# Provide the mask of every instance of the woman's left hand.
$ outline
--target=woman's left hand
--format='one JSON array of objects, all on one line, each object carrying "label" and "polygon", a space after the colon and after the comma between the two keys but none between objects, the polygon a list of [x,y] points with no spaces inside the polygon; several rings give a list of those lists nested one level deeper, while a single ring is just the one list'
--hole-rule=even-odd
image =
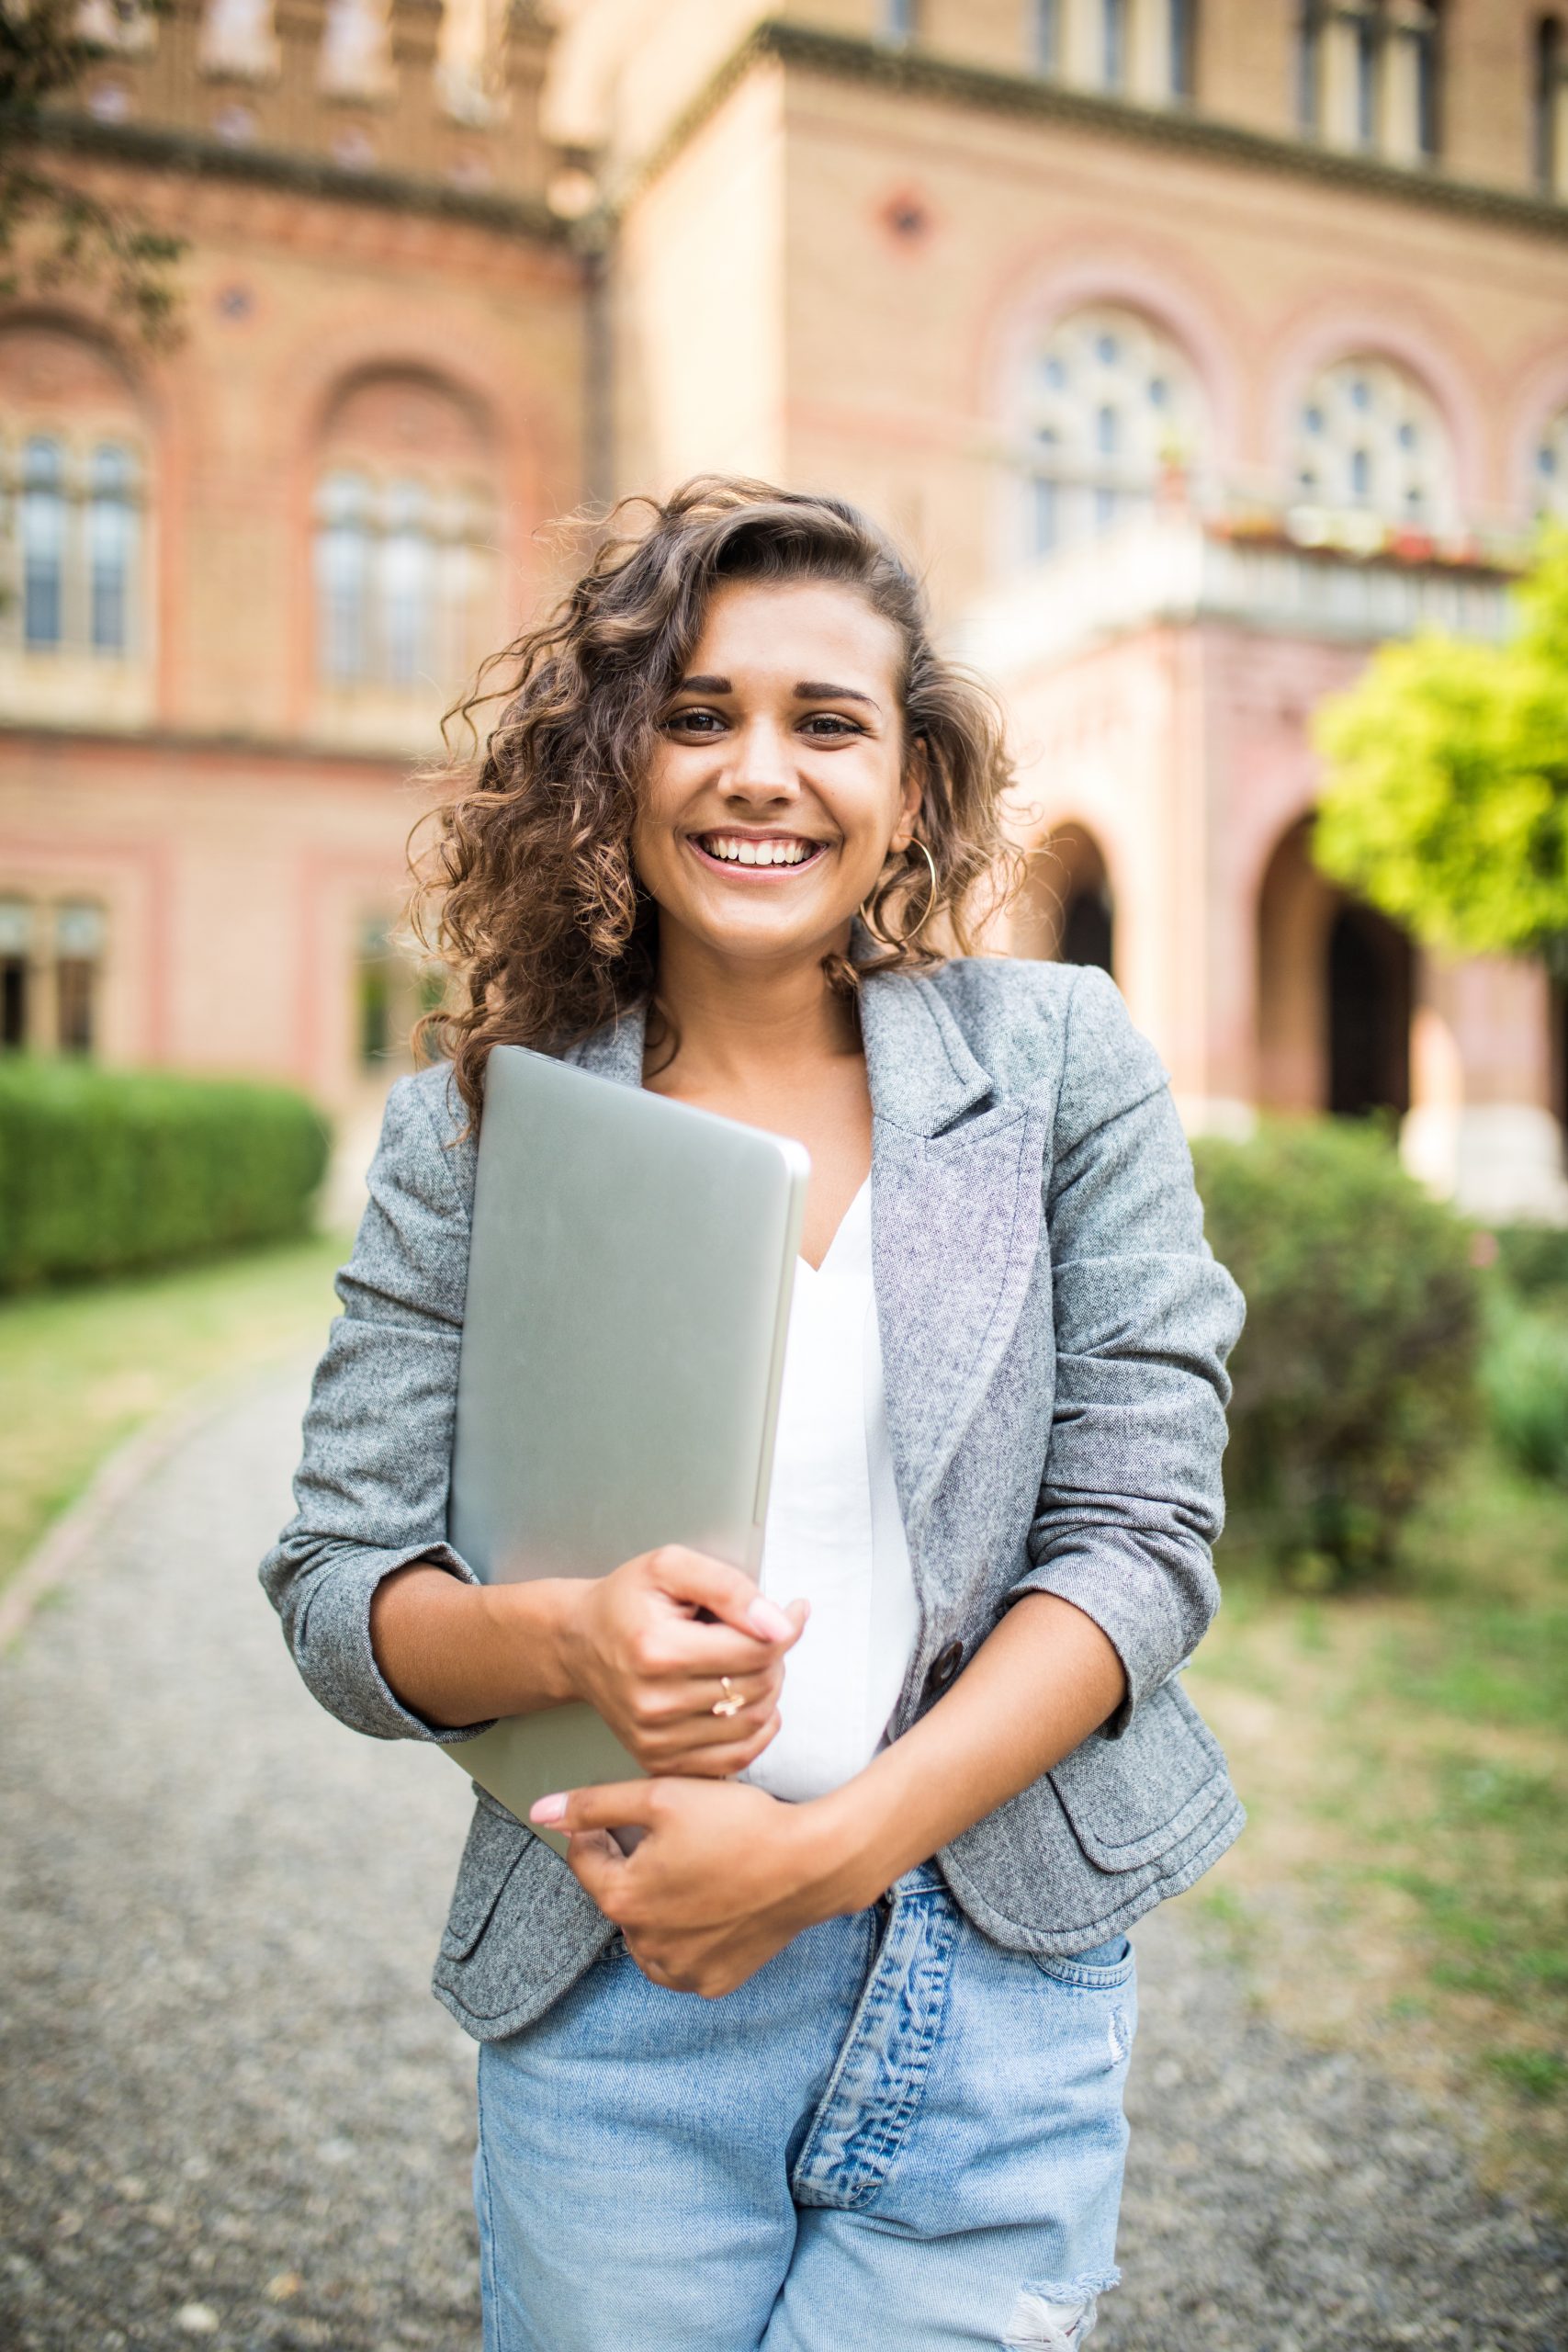
[{"label": "woman's left hand", "polygon": [[[632,1956],[651,1982],[713,1998],[736,1989],[805,1928],[851,1905],[837,1899],[832,1864],[816,1807],[785,1804],[759,1790],[732,1781],[667,1778],[588,1789],[539,1801],[529,1818],[569,1836],[569,1865],[603,1912],[622,1930]],[[624,1854],[609,1831],[633,1826],[645,1832],[631,1854]]]}]

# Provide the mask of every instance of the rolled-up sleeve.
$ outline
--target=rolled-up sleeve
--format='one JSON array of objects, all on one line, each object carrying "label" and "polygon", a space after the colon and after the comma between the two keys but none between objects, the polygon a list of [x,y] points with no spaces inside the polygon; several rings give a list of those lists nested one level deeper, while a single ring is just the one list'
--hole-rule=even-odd
[{"label": "rolled-up sleeve", "polygon": [[374,1736],[453,1743],[485,1726],[449,1730],[429,1724],[400,1703],[377,1665],[370,1640],[370,1602],[380,1581],[398,1569],[423,1561],[472,1582],[473,1572],[446,1542],[447,1504],[469,1236],[468,1206],[427,1096],[428,1082],[403,1079],[392,1089],[368,1182],[369,1196],[350,1261],[336,1279],[342,1307],[314,1379],[294,1489],[297,1512],[260,1566],[261,1582],[280,1616],[287,1643],[306,1685],[321,1704],[349,1726]]},{"label": "rolled-up sleeve", "polygon": [[1143,1702],[1194,1651],[1219,1603],[1210,1548],[1223,1527],[1222,1462],[1230,1385],[1224,1365],[1243,1324],[1242,1295],[1205,1242],[1190,1153],[1157,1055],[1133,1025],[1118,991],[1105,974],[1087,968],[1074,983],[1046,1201],[1055,1295],[1056,1385],[1045,1471],[1028,1544],[1032,1567],[1009,1598],[1043,1590],[1067,1600],[1097,1623],[1116,1648],[1126,1673],[1126,1697],[1103,1731],[1119,1737]]}]

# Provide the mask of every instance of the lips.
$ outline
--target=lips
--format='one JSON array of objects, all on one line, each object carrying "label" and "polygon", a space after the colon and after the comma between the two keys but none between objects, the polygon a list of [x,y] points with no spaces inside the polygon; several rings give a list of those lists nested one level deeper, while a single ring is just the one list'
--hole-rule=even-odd
[{"label": "lips", "polygon": [[756,835],[717,830],[688,837],[694,851],[708,863],[723,866],[728,871],[770,872],[796,872],[817,861],[827,848],[825,842],[793,834]]}]

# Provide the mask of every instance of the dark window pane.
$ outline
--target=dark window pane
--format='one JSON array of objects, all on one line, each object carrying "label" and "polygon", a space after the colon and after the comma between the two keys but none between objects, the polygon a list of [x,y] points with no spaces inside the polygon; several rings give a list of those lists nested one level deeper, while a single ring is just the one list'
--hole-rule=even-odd
[{"label": "dark window pane", "polygon": [[1032,483],[1032,552],[1037,556],[1044,556],[1055,551],[1058,539],[1058,487],[1055,481],[1037,476]]},{"label": "dark window pane", "polygon": [[1195,94],[1196,0],[1168,0],[1169,85],[1172,96],[1190,99]]},{"label": "dark window pane", "polygon": [[1365,143],[1371,143],[1375,136],[1378,65],[1378,42],[1375,29],[1370,22],[1362,21],[1356,28],[1356,117],[1358,136]]},{"label": "dark window pane", "polygon": [[1032,15],[1032,62],[1039,72],[1053,73],[1059,70],[1061,60],[1061,0],[1033,0]]},{"label": "dark window pane", "polygon": [[56,966],[56,980],[59,1046],[64,1053],[89,1054],[93,1045],[95,984],[96,968],[93,961],[78,958],[62,958]]},{"label": "dark window pane", "polygon": [[27,1044],[28,967],[26,959],[18,955],[6,955],[0,958],[0,1048],[17,1051]]},{"label": "dark window pane", "polygon": [[1113,90],[1121,89],[1125,80],[1127,59],[1127,0],[1102,0],[1102,72],[1106,86]]}]

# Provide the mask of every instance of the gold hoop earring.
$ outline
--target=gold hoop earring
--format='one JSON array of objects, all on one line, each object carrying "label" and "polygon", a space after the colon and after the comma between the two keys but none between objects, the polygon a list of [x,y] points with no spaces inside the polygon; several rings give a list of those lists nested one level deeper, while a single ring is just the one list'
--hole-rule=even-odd
[{"label": "gold hoop earring", "polygon": [[908,944],[917,937],[934,911],[940,887],[933,857],[928,844],[912,835],[905,851],[918,849],[925,859],[930,877],[930,888],[927,905],[918,923],[906,935],[902,942],[892,939],[865,912],[870,898],[863,901],[858,910],[861,921],[879,944],[891,949]]},{"label": "gold hoop earring", "polygon": [[918,837],[912,836],[908,847],[919,850],[925,859],[930,877],[930,892],[927,905],[919,921],[906,936],[911,942],[924,927],[934,910],[939,893],[939,883],[933,856],[928,845]]}]

